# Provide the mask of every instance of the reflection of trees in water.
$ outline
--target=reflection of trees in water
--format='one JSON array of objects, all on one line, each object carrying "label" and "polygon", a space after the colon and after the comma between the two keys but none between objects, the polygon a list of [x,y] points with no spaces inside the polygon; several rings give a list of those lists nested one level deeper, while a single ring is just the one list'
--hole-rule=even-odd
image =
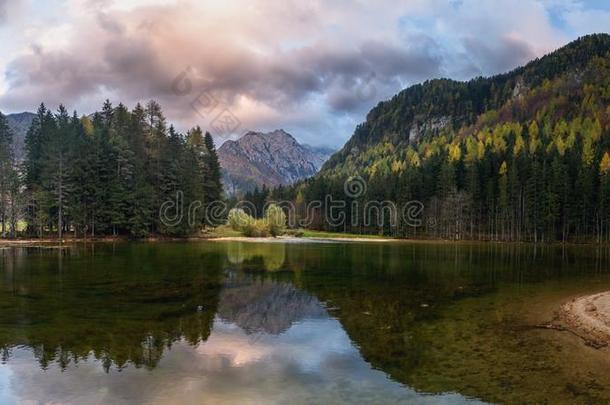
[{"label": "reflection of trees in water", "polygon": [[286,245],[283,243],[260,243],[240,242],[238,243],[232,243],[227,245],[227,256],[230,263],[240,265],[253,267],[255,269],[273,271],[281,269],[285,262],[286,254]]},{"label": "reflection of trees in water", "polygon": [[276,282],[266,279],[249,280],[249,281],[228,283],[219,295],[218,314],[223,320],[235,323],[248,333],[254,333],[263,332],[271,334],[279,334],[287,330],[294,323],[307,318],[317,318],[327,316],[326,311],[318,300],[313,296],[296,288],[292,284],[284,282]]},{"label": "reflection of trees in water", "polygon": [[[423,392],[455,392],[493,402],[526,403],[547,402],[550,388],[539,389],[550,381],[558,381],[563,357],[552,358],[553,345],[536,333],[525,333],[514,318],[527,296],[524,291],[545,291],[543,286],[529,287],[541,281],[563,280],[588,273],[596,277],[609,271],[610,249],[550,246],[479,244],[481,245],[433,244],[361,245],[338,248],[315,267],[318,254],[304,257],[304,267],[317,270],[301,272],[297,285],[331,307],[330,315],[337,318],[366,361],[392,378]],[[552,397],[566,397],[566,384],[571,384],[577,392],[585,392],[591,380],[577,373],[566,374]],[[590,403],[609,403],[604,399]],[[295,259],[288,253],[287,262]]]},{"label": "reflection of trees in water", "polygon": [[112,365],[120,369],[130,364],[140,367],[154,368],[160,360],[165,350],[174,343],[183,339],[191,344],[206,340],[212,328],[221,283],[222,255],[205,253],[193,259],[205,263],[205,269],[176,269],[176,263],[188,264],[190,259],[174,254],[158,254],[151,248],[136,248],[134,254],[125,253],[115,257],[108,251],[94,257],[82,252],[68,260],[64,258],[60,269],[56,254],[43,253],[20,264],[13,260],[11,276],[0,277],[0,325],[0,348],[3,361],[9,361],[11,348],[18,346],[30,347],[43,369],[54,361],[62,368],[91,357],[99,360],[107,371]]}]

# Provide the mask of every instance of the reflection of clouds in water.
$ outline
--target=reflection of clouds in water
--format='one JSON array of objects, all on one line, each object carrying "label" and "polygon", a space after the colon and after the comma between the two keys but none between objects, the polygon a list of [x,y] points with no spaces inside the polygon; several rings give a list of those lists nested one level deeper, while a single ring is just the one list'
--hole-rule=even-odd
[{"label": "reflection of clouds in water", "polygon": [[214,324],[214,332],[206,342],[197,348],[197,352],[205,356],[217,356],[226,358],[232,365],[242,366],[259,361],[270,362],[286,363],[286,359],[292,359],[301,371],[316,372],[329,358],[329,353],[333,356],[358,356],[358,352],[351,344],[348,337],[336,320],[332,319],[311,319],[295,324],[288,330],[280,335],[262,334],[256,341],[252,341],[246,333],[236,325],[217,318]]},{"label": "reflection of clouds in water", "polygon": [[128,368],[120,372],[113,370],[109,374],[104,373],[98,361],[90,360],[71,367],[62,373],[55,364],[46,371],[41,371],[28,349],[15,349],[15,355],[8,364],[0,366],[0,378],[10,379],[10,389],[6,384],[0,390],[0,399],[14,394],[18,402],[35,401],[117,404],[139,402],[171,404],[176,403],[276,403],[280,402],[311,403],[345,402],[356,403],[394,403],[462,403],[466,402],[460,395],[423,396],[389,379],[383,372],[372,369],[362,358],[337,320],[328,318],[310,319],[296,323],[279,335],[264,334],[254,343],[240,327],[216,318],[210,339],[196,347],[183,343],[175,344],[154,370]]},{"label": "reflection of clouds in water", "polygon": [[10,368],[6,366],[2,366],[0,363],[0,404],[8,404],[16,402],[16,398],[12,394],[10,387],[10,383],[12,375],[13,374]]}]

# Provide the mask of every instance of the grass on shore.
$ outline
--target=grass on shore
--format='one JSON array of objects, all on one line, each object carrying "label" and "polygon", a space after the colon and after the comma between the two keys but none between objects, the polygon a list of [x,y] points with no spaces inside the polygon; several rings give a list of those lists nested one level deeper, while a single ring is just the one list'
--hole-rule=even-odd
[{"label": "grass on shore", "polygon": [[228,225],[222,225],[209,230],[204,233],[204,237],[209,238],[216,238],[235,237],[239,237],[243,236],[241,232],[234,230]]},{"label": "grass on shore", "polygon": [[[335,238],[350,239],[392,239],[391,237],[378,235],[330,232],[302,229],[296,230],[287,230],[284,236],[288,236],[310,238],[327,238],[331,239]],[[218,238],[241,237],[245,236],[241,232],[233,230],[229,225],[221,225],[205,233],[205,238]]]}]

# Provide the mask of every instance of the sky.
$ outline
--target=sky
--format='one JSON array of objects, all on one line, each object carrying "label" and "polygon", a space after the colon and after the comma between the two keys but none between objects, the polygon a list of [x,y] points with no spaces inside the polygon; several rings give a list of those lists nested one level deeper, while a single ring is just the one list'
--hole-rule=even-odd
[{"label": "sky", "polygon": [[41,101],[54,110],[61,104],[84,115],[99,110],[105,99],[131,107],[154,99],[161,104],[168,120],[182,131],[198,124],[221,139],[234,138],[250,130],[267,131],[283,128],[301,141],[316,146],[340,147],[372,107],[410,85],[432,78],[445,77],[462,80],[504,72],[553,50],[582,35],[595,32],[610,32],[610,2],[601,0],[377,0],[373,1],[317,0],[0,0],[0,112],[35,111]]}]

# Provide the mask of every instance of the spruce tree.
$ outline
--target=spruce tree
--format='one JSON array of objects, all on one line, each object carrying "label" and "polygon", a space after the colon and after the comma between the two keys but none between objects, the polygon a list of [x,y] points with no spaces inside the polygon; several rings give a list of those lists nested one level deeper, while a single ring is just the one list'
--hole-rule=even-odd
[{"label": "spruce tree", "polygon": [[[204,186],[205,202],[206,206],[216,202],[221,201],[223,194],[223,189],[221,175],[221,170],[218,156],[212,135],[208,132],[205,133],[204,142],[205,150],[203,159],[204,165],[204,171],[205,181]],[[215,218],[206,218],[206,223],[213,225]]]},{"label": "spruce tree", "polygon": [[0,236],[5,237],[7,233],[7,222],[9,222],[8,214],[10,202],[11,189],[14,173],[14,157],[12,148],[13,146],[13,134],[9,127],[5,116],[0,112]]}]

